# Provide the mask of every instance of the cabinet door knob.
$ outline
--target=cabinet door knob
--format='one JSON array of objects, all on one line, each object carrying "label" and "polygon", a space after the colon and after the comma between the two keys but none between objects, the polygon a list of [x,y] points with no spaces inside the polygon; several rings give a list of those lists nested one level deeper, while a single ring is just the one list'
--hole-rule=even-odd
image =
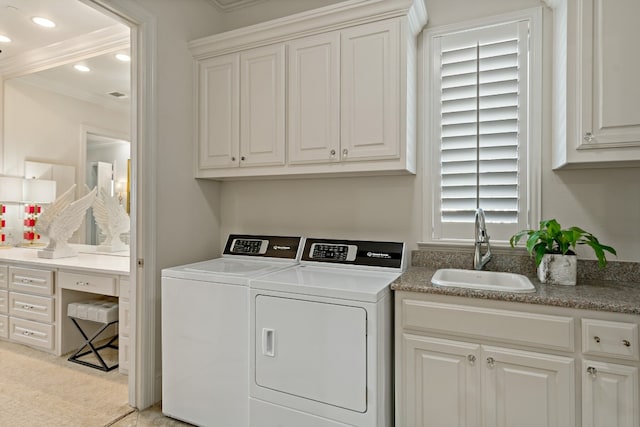
[{"label": "cabinet door knob", "polygon": [[346,149],[343,149],[342,153],[343,157],[345,157],[346,158],[348,154],[348,149],[344,148]]},{"label": "cabinet door knob", "polygon": [[591,366],[586,369],[587,373],[591,375],[591,376],[595,378],[597,375],[597,369],[595,367],[591,367]]},{"label": "cabinet door knob", "polygon": [[593,142],[594,138],[593,134],[590,132],[586,132],[583,138],[586,142]]},{"label": "cabinet door knob", "polygon": [[336,153],[335,149],[331,149],[330,152],[330,154],[331,158],[335,157]]},{"label": "cabinet door knob", "polygon": [[596,343],[600,343],[601,340],[600,337],[596,336],[594,336],[594,340]]},{"label": "cabinet door knob", "polygon": [[245,156],[241,156],[241,161],[245,161]]},{"label": "cabinet door knob", "polygon": [[470,365],[474,365],[476,360],[476,356],[472,354],[469,354],[467,357],[468,361]]},{"label": "cabinet door knob", "polygon": [[495,365],[495,359],[491,357],[488,357],[487,360],[487,365],[490,367],[488,368],[493,368]]},{"label": "cabinet door knob", "polygon": [[622,340],[623,345],[626,347],[630,347],[631,345],[630,341],[626,340],[625,338],[624,340]]},{"label": "cabinet door knob", "polygon": [[231,157],[231,159],[234,163],[236,160],[236,158],[235,157]]}]

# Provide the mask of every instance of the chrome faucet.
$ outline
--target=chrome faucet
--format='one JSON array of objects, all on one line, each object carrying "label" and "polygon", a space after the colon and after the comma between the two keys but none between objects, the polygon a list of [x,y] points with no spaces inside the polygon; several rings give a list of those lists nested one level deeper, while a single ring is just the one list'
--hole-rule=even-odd
[{"label": "chrome faucet", "polygon": [[[485,217],[484,211],[480,208],[478,208],[475,213],[475,248],[473,264],[475,270],[482,270],[485,265],[490,261],[492,256],[490,246],[489,237],[486,230]],[[485,254],[481,256],[481,248],[483,243],[485,243],[487,250]]]}]

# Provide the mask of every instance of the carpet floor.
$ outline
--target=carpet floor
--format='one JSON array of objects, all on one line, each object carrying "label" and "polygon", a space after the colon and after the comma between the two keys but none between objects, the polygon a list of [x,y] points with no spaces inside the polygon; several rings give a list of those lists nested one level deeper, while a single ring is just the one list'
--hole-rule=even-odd
[{"label": "carpet floor", "polygon": [[[67,356],[59,357],[18,344],[0,341],[0,426],[29,427],[51,426],[62,427],[97,427],[112,424],[114,420],[121,420],[134,411],[128,404],[128,377],[118,373],[117,368],[109,373],[67,361]],[[112,354],[105,353],[105,359],[109,365],[117,356],[117,350],[110,350]]]}]

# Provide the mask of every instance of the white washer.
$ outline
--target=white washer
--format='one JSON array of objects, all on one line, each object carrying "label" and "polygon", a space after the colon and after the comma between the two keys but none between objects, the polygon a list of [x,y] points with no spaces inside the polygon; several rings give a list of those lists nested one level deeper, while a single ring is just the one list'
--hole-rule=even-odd
[{"label": "white washer", "polygon": [[307,238],[300,265],[251,280],[251,342],[250,423],[251,427],[392,426],[393,420],[392,296],[389,286],[404,269],[404,244],[389,242],[343,241]]},{"label": "white washer", "polygon": [[221,258],[162,270],[162,410],[165,415],[201,426],[225,426],[248,427],[249,317],[249,280],[268,273],[292,267],[298,263],[303,240],[299,237],[287,237],[244,235],[230,235]]}]

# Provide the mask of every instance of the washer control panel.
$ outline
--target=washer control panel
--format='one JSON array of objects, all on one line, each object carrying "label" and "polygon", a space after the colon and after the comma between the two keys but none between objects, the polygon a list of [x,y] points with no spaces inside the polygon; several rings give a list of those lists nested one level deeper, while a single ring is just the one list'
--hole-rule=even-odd
[{"label": "washer control panel", "polygon": [[321,243],[313,243],[310,249],[309,258],[312,260],[322,260],[345,261],[353,261],[356,259],[357,249],[357,245]]},{"label": "washer control panel", "polygon": [[298,236],[281,236],[259,235],[250,235],[230,234],[228,238],[223,252],[223,256],[237,256],[267,258],[274,258],[297,261],[300,257],[303,245],[303,238]]},{"label": "washer control panel", "polygon": [[262,254],[266,253],[269,244],[268,240],[258,239],[243,239],[237,238],[232,241],[231,249],[231,253],[236,254],[243,254],[247,255],[252,254]]}]

